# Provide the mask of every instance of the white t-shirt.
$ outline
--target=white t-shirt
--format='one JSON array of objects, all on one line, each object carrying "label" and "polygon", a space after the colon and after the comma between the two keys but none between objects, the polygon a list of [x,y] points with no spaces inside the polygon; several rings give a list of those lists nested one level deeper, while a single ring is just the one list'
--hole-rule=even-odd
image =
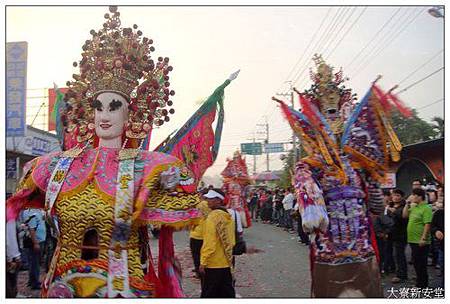
[{"label": "white t-shirt", "polygon": [[284,197],[284,198],[282,202],[284,209],[285,210],[291,210],[293,206],[294,196],[291,192]]},{"label": "white t-shirt", "polygon": [[241,222],[241,218],[239,214],[238,214],[236,210],[231,209],[227,209],[227,210],[232,217],[234,223],[237,223],[237,229],[238,233],[242,233],[243,231],[242,223]]}]

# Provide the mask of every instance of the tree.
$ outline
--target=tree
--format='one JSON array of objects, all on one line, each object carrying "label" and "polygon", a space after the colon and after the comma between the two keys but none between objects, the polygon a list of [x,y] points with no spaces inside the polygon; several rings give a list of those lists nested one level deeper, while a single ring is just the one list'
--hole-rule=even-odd
[{"label": "tree", "polygon": [[284,189],[291,186],[291,180],[292,176],[291,173],[293,169],[293,165],[295,156],[294,154],[294,150],[290,150],[286,156],[283,160],[283,171],[280,177],[280,180],[277,181],[277,186]]},{"label": "tree", "polygon": [[410,118],[406,118],[403,116],[396,110],[393,111],[391,116],[392,122],[392,126],[398,137],[403,146],[407,145],[430,140],[436,138],[438,132],[436,132],[435,127],[431,124],[418,117],[416,109],[412,109],[413,114]]},{"label": "tree", "polygon": [[[280,177],[280,180],[277,181],[277,186],[284,189],[288,187],[292,186],[291,181],[292,177],[292,173],[294,169],[294,164],[295,156],[294,151],[293,149],[288,152],[288,153],[283,160],[283,167],[282,171],[283,171]],[[299,159],[300,159],[307,156],[307,155],[304,149],[300,149],[299,154]]]},{"label": "tree", "polygon": [[437,138],[441,138],[444,137],[444,119],[436,116],[432,118],[432,122],[434,123],[433,127],[434,129],[437,133]]}]

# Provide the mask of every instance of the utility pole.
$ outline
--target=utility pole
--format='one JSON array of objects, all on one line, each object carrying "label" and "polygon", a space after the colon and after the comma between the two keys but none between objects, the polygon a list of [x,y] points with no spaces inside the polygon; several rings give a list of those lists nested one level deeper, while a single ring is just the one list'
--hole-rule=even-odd
[{"label": "utility pole", "polygon": [[[299,150],[297,147],[296,140],[297,142],[297,137],[294,131],[292,133],[292,140],[294,156],[293,169],[295,172],[295,166],[299,159]],[[289,80],[284,83],[289,83],[290,88],[289,89],[290,92],[288,93],[276,93],[277,96],[288,97],[290,97],[291,101],[291,107],[294,108],[294,92],[293,88],[292,81]],[[300,138],[299,141],[299,147],[301,146],[300,143]]]},{"label": "utility pole", "polygon": [[[253,175],[256,175],[256,154],[251,155],[253,156]],[[252,140],[253,144],[253,146],[255,146],[256,140],[255,134],[254,132],[253,136],[254,137],[246,140]]]},{"label": "utility pole", "polygon": [[[269,126],[267,118],[267,115],[265,118],[265,123],[263,124],[257,124],[258,127],[264,127],[265,129],[264,133],[260,132],[257,133],[261,134],[265,134],[265,138],[263,139],[258,139],[260,140],[264,140],[264,143],[267,144],[269,143]],[[266,170],[269,171],[270,171],[270,169],[269,162],[270,164],[269,158],[269,154],[270,153],[266,152]]]}]

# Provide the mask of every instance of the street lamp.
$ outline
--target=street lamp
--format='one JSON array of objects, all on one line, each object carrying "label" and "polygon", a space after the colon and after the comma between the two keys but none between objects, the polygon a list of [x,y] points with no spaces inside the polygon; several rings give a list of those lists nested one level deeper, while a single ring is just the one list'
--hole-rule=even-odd
[{"label": "street lamp", "polygon": [[444,10],[442,6],[437,6],[430,8],[428,11],[428,13],[432,16],[436,18],[444,18]]}]

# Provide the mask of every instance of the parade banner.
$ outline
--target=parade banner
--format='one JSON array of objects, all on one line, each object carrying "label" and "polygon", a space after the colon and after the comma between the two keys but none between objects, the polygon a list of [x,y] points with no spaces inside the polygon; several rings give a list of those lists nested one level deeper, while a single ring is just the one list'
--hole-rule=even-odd
[{"label": "parade banner", "polygon": [[26,124],[26,109],[27,61],[27,42],[11,42],[6,44],[6,137],[21,137],[25,136]]},{"label": "parade banner", "polygon": [[[154,150],[176,156],[184,162],[194,175],[196,182],[198,183],[206,170],[212,165],[218,155],[224,119],[224,110],[223,106],[224,92],[225,87],[229,85],[231,81],[227,79],[223,84],[216,88],[213,93],[180,129],[174,136],[166,140]],[[216,118],[216,112],[218,112],[215,130],[213,130],[213,123]]]},{"label": "parade banner", "polygon": [[52,131],[56,130],[56,123],[55,119],[56,117],[56,113],[54,113],[54,108],[58,95],[58,93],[63,94],[65,94],[68,88],[59,88],[55,90],[54,88],[50,88],[52,89],[48,89],[48,117],[48,131]]}]

